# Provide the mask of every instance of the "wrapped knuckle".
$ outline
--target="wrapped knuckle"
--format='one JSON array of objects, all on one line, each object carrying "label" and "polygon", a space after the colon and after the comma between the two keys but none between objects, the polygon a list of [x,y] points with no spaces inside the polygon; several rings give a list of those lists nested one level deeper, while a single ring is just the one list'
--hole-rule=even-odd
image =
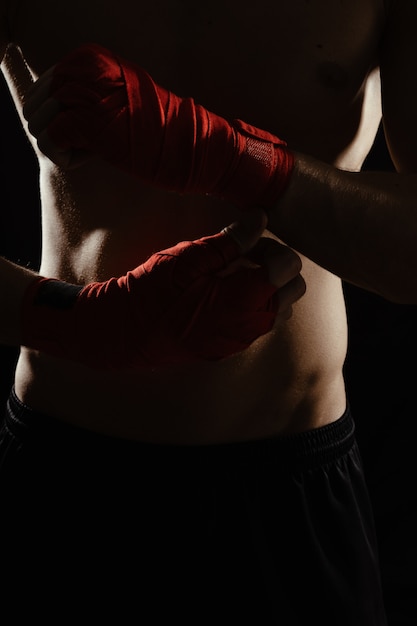
[{"label": "wrapped knuckle", "polygon": [[302,268],[302,262],[300,257],[294,252],[291,249],[287,248],[288,252],[288,263],[289,267],[293,272],[294,274],[298,274],[301,272]]}]

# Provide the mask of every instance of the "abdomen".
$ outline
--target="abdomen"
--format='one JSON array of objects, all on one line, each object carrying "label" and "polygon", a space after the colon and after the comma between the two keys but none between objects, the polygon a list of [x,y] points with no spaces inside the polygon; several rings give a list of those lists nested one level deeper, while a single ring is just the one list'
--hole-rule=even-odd
[{"label": "abdomen", "polygon": [[346,349],[346,323],[342,292],[339,280],[306,262],[307,294],[296,304],[291,320],[278,320],[274,330],[254,343],[252,347],[239,355],[216,363],[204,363],[164,370],[108,372],[104,373],[23,350],[16,372],[16,389],[19,397],[35,409],[80,426],[113,435],[148,441],[171,443],[208,443],[267,437],[316,427],[338,419],[345,409],[345,400],[342,370]]}]

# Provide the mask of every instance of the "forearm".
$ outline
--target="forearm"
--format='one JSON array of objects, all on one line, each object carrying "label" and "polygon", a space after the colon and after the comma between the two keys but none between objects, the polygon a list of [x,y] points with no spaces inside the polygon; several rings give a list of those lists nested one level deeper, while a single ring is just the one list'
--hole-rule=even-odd
[{"label": "forearm", "polygon": [[368,172],[354,173],[342,171],[297,153],[295,168],[287,190],[274,209],[269,212],[269,229],[289,245],[312,260],[345,280],[365,289],[372,291],[394,302],[417,304],[417,176],[382,172]]},{"label": "forearm", "polygon": [[[266,222],[265,213],[251,214],[251,219],[233,223],[220,232],[197,240],[181,242],[175,246],[155,253],[142,264],[120,277],[81,286],[43,277],[0,258],[0,284],[3,296],[0,318],[0,342],[11,345],[23,345],[55,357],[67,359],[96,368],[137,369],[182,364],[202,360],[219,360],[244,350],[258,337],[270,331],[281,312],[286,317],[292,304],[304,294],[305,283],[299,275],[301,266],[300,259],[288,248],[270,240],[260,241]],[[247,265],[245,254],[256,251],[258,265]]]},{"label": "forearm", "polygon": [[21,307],[24,295],[28,287],[38,276],[36,273],[29,270],[0,257],[0,285],[2,296],[2,304],[0,308],[0,344],[19,346],[21,342]]},{"label": "forearm", "polygon": [[[206,193],[220,197],[242,209],[251,209],[257,205],[270,212],[269,228],[286,243],[344,279],[396,302],[417,303],[417,272],[412,270],[417,264],[414,245],[417,240],[416,178],[393,174],[347,173],[297,154],[294,162],[292,152],[280,138],[236,120],[230,122],[207,110],[190,98],[182,98],[157,85],[145,70],[122,59],[100,46],[88,45],[73,51],[38,82],[25,106],[25,114],[31,131],[37,138],[40,149],[61,166],[70,165],[73,151],[97,154],[147,183],[179,193]],[[54,106],[42,106],[42,102],[57,100]],[[95,99],[91,97],[92,84],[97,91]],[[78,93],[74,105],[74,87]]]}]

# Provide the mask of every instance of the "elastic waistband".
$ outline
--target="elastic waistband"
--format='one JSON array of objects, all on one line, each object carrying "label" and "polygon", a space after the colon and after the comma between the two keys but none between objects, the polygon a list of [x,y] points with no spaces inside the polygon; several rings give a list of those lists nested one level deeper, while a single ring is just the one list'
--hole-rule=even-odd
[{"label": "elastic waistband", "polygon": [[355,443],[355,428],[349,407],[341,417],[332,423],[306,432],[272,438],[241,442],[201,445],[174,445],[147,443],[111,437],[73,426],[33,410],[19,400],[13,389],[6,405],[5,426],[16,438],[23,442],[28,441],[35,442],[42,447],[51,445],[72,448],[74,453],[83,448],[92,452],[129,454],[147,462],[199,463],[204,462],[225,464],[243,464],[257,460],[263,464],[270,463],[283,466],[292,470],[296,467],[305,469],[312,468],[334,461],[348,453]]}]

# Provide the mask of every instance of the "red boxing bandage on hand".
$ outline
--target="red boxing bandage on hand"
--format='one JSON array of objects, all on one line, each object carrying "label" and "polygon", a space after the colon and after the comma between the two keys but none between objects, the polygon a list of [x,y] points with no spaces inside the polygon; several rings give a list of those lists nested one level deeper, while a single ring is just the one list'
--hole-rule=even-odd
[{"label": "red boxing bandage on hand", "polygon": [[230,122],[207,110],[190,98],[182,98],[157,85],[145,70],[124,60],[98,45],[84,45],[71,53],[55,66],[49,95],[61,104],[61,111],[48,126],[48,132],[53,141],[63,150],[80,149],[100,154],[104,159],[149,183],[179,193],[202,193],[214,195],[229,201],[241,208],[257,205],[269,208],[285,189],[294,166],[294,158],[284,142],[273,135],[237,120]]},{"label": "red boxing bandage on hand", "polygon": [[81,287],[52,279],[40,278],[29,286],[22,306],[22,344],[51,355],[77,361],[98,368],[138,368],[191,362],[200,359],[217,360],[244,350],[258,337],[272,328],[279,306],[276,287],[270,284],[265,268],[241,267],[233,272],[219,276],[220,272],[241,256],[240,248],[230,235],[224,232],[190,242],[185,242],[152,255],[146,262],[124,276]]}]

